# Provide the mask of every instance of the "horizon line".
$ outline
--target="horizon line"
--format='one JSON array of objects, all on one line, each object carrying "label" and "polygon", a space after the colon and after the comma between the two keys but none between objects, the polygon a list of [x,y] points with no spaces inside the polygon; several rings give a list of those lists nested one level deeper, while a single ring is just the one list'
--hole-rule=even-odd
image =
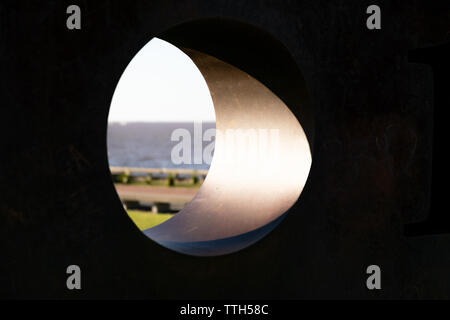
[{"label": "horizon line", "polygon": [[139,121],[108,121],[108,124],[119,124],[138,123],[193,123],[197,122],[210,123],[216,123],[216,120],[163,120],[157,121],[159,120],[149,121],[145,121],[141,120]]}]

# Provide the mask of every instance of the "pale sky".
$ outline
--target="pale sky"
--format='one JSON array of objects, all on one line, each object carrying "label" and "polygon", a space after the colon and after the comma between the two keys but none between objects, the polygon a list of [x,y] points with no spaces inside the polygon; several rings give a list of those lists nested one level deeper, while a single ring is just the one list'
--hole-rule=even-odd
[{"label": "pale sky", "polygon": [[211,96],[205,80],[196,66],[189,57],[176,47],[167,42],[157,38],[153,38],[136,54],[127,67],[121,77],[114,93],[109,113],[108,122],[181,122],[204,121],[215,122],[214,108]]}]

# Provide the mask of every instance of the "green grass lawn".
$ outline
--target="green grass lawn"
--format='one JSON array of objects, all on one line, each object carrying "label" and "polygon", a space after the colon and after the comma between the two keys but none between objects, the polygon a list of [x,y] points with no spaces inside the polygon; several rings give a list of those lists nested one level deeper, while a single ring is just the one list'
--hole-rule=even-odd
[{"label": "green grass lawn", "polygon": [[144,230],[155,226],[167,220],[173,216],[173,214],[159,213],[153,213],[144,211],[134,210],[127,210],[128,215],[140,230]]}]

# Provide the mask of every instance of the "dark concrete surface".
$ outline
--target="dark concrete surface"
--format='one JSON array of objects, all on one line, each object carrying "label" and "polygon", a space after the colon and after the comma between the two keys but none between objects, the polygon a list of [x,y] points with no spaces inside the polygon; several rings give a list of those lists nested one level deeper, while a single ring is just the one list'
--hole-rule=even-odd
[{"label": "dark concrete surface", "polygon": [[[443,116],[433,119],[434,109],[442,102],[433,97],[433,85],[438,84],[437,69],[408,61],[408,51],[448,41],[448,4],[439,6],[428,1],[376,1],[382,9],[382,30],[370,31],[365,28],[367,1],[129,1],[121,3],[105,0],[89,1],[79,1],[83,12],[82,31],[68,31],[65,26],[67,1],[34,2],[2,1],[0,7],[0,93],[1,100],[0,156],[0,296],[8,298],[256,298],[444,298],[450,296],[450,238],[448,234],[407,237],[404,232],[404,224],[425,219],[429,213],[431,189],[436,208],[445,206],[446,190],[431,186],[432,130],[442,125]],[[138,50],[153,37],[183,22],[216,17],[231,19],[263,30],[257,38],[241,23],[203,26],[204,33],[192,34],[192,42],[211,42],[213,48],[224,42],[221,59],[237,66],[261,81],[279,95],[289,99],[289,90],[284,92],[283,76],[289,67],[271,58],[288,51],[303,74],[313,110],[314,136],[313,162],[310,176],[300,199],[276,229],[261,241],[238,253],[212,258],[189,257],[172,252],[151,241],[126,217],[109,175],[106,150],[106,130],[108,109],[116,85],[127,64]],[[382,291],[368,291],[365,286],[366,266],[377,263],[382,269]],[[66,290],[66,266],[77,263],[82,269],[82,291]],[[442,182],[448,177],[441,152],[432,165]],[[266,36],[265,32],[284,45],[285,52]],[[298,108],[290,107],[295,115],[301,113]],[[230,33],[236,41],[229,44]],[[240,61],[238,52],[246,52]],[[213,30],[217,37],[207,36]],[[260,51],[266,45],[273,49]]]}]

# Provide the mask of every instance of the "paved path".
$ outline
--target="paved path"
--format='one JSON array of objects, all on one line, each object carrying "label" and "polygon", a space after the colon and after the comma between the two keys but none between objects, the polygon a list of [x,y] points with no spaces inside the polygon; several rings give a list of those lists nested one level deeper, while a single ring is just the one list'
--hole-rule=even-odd
[{"label": "paved path", "polygon": [[194,196],[198,190],[197,188],[170,187],[148,186],[116,184],[115,186],[121,200],[124,201],[128,200],[129,201],[138,201],[143,204],[150,204],[154,202],[181,203],[186,203],[190,201]]}]

